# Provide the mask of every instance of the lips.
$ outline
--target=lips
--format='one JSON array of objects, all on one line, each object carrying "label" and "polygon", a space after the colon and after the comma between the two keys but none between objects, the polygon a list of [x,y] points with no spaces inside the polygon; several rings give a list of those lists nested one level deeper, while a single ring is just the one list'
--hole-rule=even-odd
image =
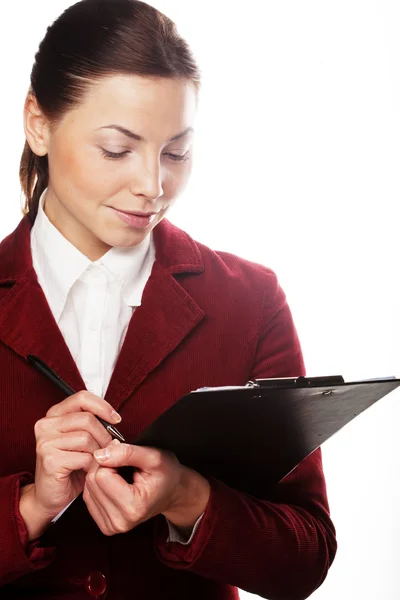
[{"label": "lips", "polygon": [[127,214],[128,215],[132,215],[140,217],[151,217],[157,214],[157,212],[147,212],[136,211],[126,210],[115,208],[113,209],[119,212]]},{"label": "lips", "polygon": [[125,223],[133,229],[139,229],[141,230],[150,229],[152,224],[155,220],[157,213],[154,212],[150,213],[146,213],[138,211],[133,212],[131,211],[124,211],[111,207],[115,215]]}]

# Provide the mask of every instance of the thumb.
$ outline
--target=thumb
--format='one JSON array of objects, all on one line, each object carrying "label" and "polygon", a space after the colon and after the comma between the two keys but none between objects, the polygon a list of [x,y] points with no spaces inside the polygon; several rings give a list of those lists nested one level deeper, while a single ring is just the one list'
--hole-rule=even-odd
[{"label": "thumb", "polygon": [[162,462],[162,454],[158,449],[120,443],[115,439],[105,448],[94,451],[94,457],[99,464],[109,467],[115,467],[132,466],[144,471],[153,471],[160,467]]}]

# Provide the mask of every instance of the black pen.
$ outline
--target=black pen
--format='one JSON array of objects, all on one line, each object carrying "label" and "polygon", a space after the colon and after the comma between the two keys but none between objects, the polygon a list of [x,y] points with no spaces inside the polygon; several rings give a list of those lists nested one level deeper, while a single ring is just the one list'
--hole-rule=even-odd
[{"label": "black pen", "polygon": [[[66,383],[45,363],[39,358],[33,355],[28,355],[27,359],[30,364],[40,372],[57,386],[67,397],[77,393]],[[125,439],[119,431],[114,426],[98,416],[94,415],[111,435],[113,437],[117,439],[121,442],[125,442]]]}]

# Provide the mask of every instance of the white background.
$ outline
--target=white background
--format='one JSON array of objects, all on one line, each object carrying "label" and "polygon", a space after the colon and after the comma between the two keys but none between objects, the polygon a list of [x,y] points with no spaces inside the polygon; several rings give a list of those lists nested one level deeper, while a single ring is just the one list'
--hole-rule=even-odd
[{"label": "white background", "polygon": [[[400,4],[395,0],[248,0],[244,3],[233,0],[156,0],[154,4],[173,18],[194,49],[205,76],[197,128],[197,160],[191,184],[171,218],[196,238],[214,248],[228,250],[276,269],[288,297],[302,342],[309,375],[341,374],[348,378],[400,375],[399,360],[400,323],[398,274],[399,266],[397,220],[400,185],[398,176],[400,125]],[[320,600],[399,599],[400,525],[399,449],[400,395],[395,392],[331,439],[324,448],[325,467],[333,518],[337,528],[339,552],[327,580],[313,598]],[[13,229],[20,218],[19,160],[23,145],[22,108],[34,54],[47,25],[72,2],[65,0],[27,0],[8,4],[3,10],[3,31],[0,41],[1,81],[1,140],[2,192],[0,199],[0,239]]]}]

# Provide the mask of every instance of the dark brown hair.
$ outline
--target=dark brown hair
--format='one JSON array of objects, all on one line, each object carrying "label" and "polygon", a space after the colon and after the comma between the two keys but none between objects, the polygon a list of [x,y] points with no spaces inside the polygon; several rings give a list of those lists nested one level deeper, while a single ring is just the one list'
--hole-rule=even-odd
[{"label": "dark brown hair", "polygon": [[[36,54],[31,76],[30,93],[34,95],[40,108],[51,124],[55,124],[70,109],[79,104],[93,82],[107,76],[118,74],[164,77],[186,78],[199,87],[200,77],[198,68],[188,45],[178,34],[174,23],[167,17],[146,3],[135,0],[82,0],[69,8],[48,28]],[[26,141],[20,164],[20,181],[25,197],[24,214],[28,214],[31,221],[35,219],[41,194],[48,185],[49,179],[48,158],[35,155]]]}]

